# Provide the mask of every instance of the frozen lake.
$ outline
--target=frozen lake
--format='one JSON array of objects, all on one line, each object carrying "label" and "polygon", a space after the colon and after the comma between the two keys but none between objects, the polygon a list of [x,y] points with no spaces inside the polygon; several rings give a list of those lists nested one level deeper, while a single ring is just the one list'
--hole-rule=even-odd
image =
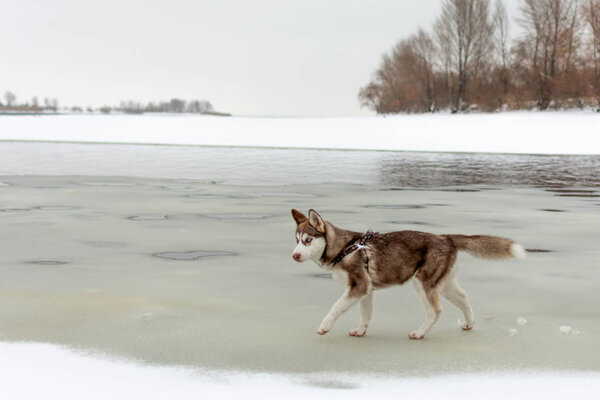
[{"label": "frozen lake", "polygon": [[[377,186],[338,183],[258,186],[226,185],[195,180],[72,176],[7,176],[0,178],[0,241],[5,249],[0,270],[0,336],[1,340],[47,342],[94,350],[153,363],[268,372],[381,372],[420,376],[448,372],[474,372],[525,368],[600,370],[597,355],[600,351],[598,307],[600,194],[595,188],[538,188],[523,186],[472,186],[394,190]],[[291,208],[315,208],[337,225],[361,231],[371,228],[381,231],[413,229],[438,233],[495,234],[512,238],[531,250],[528,260],[487,261],[460,256],[461,279],[475,309],[477,321],[474,332],[462,332],[457,323],[460,313],[449,304],[429,336],[422,342],[409,341],[406,333],[420,324],[425,312],[411,285],[376,292],[376,316],[367,337],[359,339],[346,336],[358,318],[358,309],[351,310],[325,338],[314,334],[319,321],[343,289],[311,263],[297,264],[291,259],[295,226],[289,214]],[[572,327],[571,333],[560,333],[563,325]],[[516,322],[522,316],[529,322],[522,326]]]},{"label": "frozen lake", "polygon": [[[131,374],[130,382],[170,381],[175,388],[198,383],[194,377],[156,369],[145,374],[141,368],[95,362],[88,354],[101,354],[155,366],[187,366],[189,375],[228,371],[269,373],[268,388],[277,387],[281,395],[325,393],[363,395],[371,385],[386,387],[386,395],[409,384],[413,394],[442,382],[463,399],[459,381],[480,382],[479,374],[486,374],[499,389],[514,381],[514,376],[502,377],[504,372],[545,371],[543,377],[529,376],[511,388],[516,395],[555,384],[554,393],[572,393],[580,383],[589,389],[600,370],[600,323],[598,317],[600,270],[600,155],[542,155],[223,147],[217,146],[84,143],[62,142],[13,141],[4,130],[0,135],[0,242],[4,248],[0,269],[0,356],[4,356],[0,369],[16,387],[26,387],[27,373],[39,367],[38,356],[65,369],[39,370],[39,375],[59,377],[38,388],[53,388],[62,379],[79,381],[81,377],[69,371],[85,366],[85,376]],[[476,324],[472,332],[461,332],[457,321],[461,313],[448,303],[430,335],[421,342],[409,341],[406,333],[423,322],[424,310],[411,284],[375,293],[375,318],[365,339],[346,336],[358,319],[358,308],[348,312],[325,338],[314,334],[319,322],[343,289],[313,264],[295,264],[292,259],[294,224],[288,212],[292,208],[317,208],[327,220],[347,229],[388,231],[410,229],[440,233],[491,234],[513,238],[530,250],[528,259],[491,262],[464,255],[459,258],[460,277],[475,310]],[[53,347],[19,347],[11,342],[41,342],[89,352],[77,356]],[[266,380],[236,376],[228,388],[257,388]],[[302,391],[280,389],[281,377],[278,373],[302,381]],[[373,383],[374,374],[384,374],[393,380]],[[192,390],[211,388],[213,383],[202,382]],[[96,379],[89,386],[106,386]]]}]

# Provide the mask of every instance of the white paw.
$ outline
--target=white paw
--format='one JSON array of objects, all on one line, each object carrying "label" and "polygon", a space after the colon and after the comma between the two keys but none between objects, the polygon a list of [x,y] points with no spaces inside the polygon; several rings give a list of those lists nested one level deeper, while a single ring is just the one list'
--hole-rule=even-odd
[{"label": "white paw", "polygon": [[360,328],[356,328],[349,331],[349,335],[352,336],[357,337],[361,337],[365,335],[366,333],[367,328],[365,327],[358,327]]},{"label": "white paw", "polygon": [[333,321],[332,323],[331,321],[326,319],[322,322],[317,331],[317,334],[322,335],[323,335],[329,332],[331,329],[333,325]]},{"label": "white paw", "polygon": [[418,331],[410,331],[408,335],[409,338],[415,340],[419,340],[423,338],[424,338],[425,334]]},{"label": "white paw", "polygon": [[472,329],[474,325],[474,321],[473,321],[469,323],[465,322],[465,323],[461,325],[462,330],[463,330],[467,331]]}]

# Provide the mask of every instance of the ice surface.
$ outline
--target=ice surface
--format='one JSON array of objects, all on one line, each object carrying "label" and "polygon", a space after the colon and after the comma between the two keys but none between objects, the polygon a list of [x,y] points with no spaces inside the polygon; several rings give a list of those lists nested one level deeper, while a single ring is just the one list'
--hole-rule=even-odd
[{"label": "ice surface", "polygon": [[237,254],[232,252],[222,251],[207,251],[194,251],[172,252],[159,253],[153,254],[158,257],[175,260],[184,260],[191,261],[196,260],[207,257],[211,257],[232,256]]},{"label": "ice surface", "polygon": [[228,146],[315,148],[420,151],[509,153],[532,154],[600,154],[600,115],[592,112],[506,112],[508,113],[458,115],[440,114],[361,117],[351,118],[258,118],[194,116],[110,115],[53,116],[49,117],[32,116],[0,117],[0,140],[93,142]]},{"label": "ice surface", "polygon": [[[12,186],[0,188],[0,206],[21,212],[0,212],[0,241],[4,249],[0,266],[0,336],[1,340],[46,342],[94,350],[157,364],[284,373],[334,372],[377,373],[418,376],[435,374],[546,368],[600,371],[597,306],[600,302],[597,234],[600,209],[592,199],[558,196],[541,188],[468,186],[469,191],[422,189],[389,190],[372,185],[331,184],[253,187],[204,183],[185,183],[199,192],[223,197],[190,199],[187,192],[163,188],[177,183],[168,179],[64,177],[1,177]],[[464,332],[455,323],[463,314],[445,299],[439,321],[423,341],[410,341],[406,334],[424,322],[425,311],[412,285],[376,291],[374,318],[365,338],[351,338],[346,333],[359,322],[359,307],[348,310],[325,338],[315,334],[316,328],[343,289],[313,263],[298,264],[292,260],[295,227],[289,210],[314,208],[338,226],[361,231],[371,228],[380,232],[416,228],[396,221],[418,221],[428,224],[419,228],[436,233],[491,234],[509,237],[529,248],[554,250],[550,253],[531,253],[526,260],[488,261],[461,254],[457,261],[461,285],[466,290],[476,316],[474,331]],[[560,325],[574,326],[584,332],[572,341],[557,333]],[[510,338],[508,329],[518,328],[514,321],[525,315],[534,322]],[[272,216],[264,219],[208,218],[212,214]],[[169,215],[169,219],[141,221],[127,219],[135,215]],[[370,205],[423,205],[423,208],[366,208]],[[39,209],[45,205],[71,205],[72,209]],[[127,185],[81,185],[92,181],[122,183]],[[559,208],[567,211],[550,215],[539,208]],[[182,260],[154,257],[156,253],[169,253]],[[313,193],[316,197],[298,197],[296,193]],[[229,253],[188,253],[196,251],[233,252]],[[248,197],[249,192],[266,195]]]},{"label": "ice surface", "polygon": [[164,220],[168,219],[168,216],[163,214],[144,214],[140,215],[137,215],[129,217],[130,220],[141,221],[151,221]]},{"label": "ice surface", "polygon": [[527,319],[523,317],[518,317],[520,318],[517,318],[516,322],[518,326],[523,326],[527,324]]}]

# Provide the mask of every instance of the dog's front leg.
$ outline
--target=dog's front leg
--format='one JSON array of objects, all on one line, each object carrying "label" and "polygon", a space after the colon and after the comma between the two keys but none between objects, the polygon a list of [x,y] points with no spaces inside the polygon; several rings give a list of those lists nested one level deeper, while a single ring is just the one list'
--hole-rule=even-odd
[{"label": "dog's front leg", "polygon": [[361,337],[365,335],[370,321],[372,317],[373,307],[373,293],[371,292],[362,298],[360,302],[361,310],[361,320],[359,328],[352,329],[349,333],[350,336]]},{"label": "dog's front leg", "polygon": [[350,294],[350,290],[347,290],[334,304],[330,311],[327,315],[323,320],[317,332],[318,335],[323,335],[330,331],[333,325],[338,318],[342,314],[346,311],[353,305],[360,300],[362,296],[352,295]]}]

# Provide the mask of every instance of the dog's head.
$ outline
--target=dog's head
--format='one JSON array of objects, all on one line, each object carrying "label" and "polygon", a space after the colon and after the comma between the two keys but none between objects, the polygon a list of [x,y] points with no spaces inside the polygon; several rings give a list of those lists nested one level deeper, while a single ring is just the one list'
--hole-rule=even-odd
[{"label": "dog's head", "polygon": [[291,209],[292,216],[297,225],[296,234],[296,239],[297,245],[293,252],[293,259],[298,262],[302,262],[311,259],[318,262],[326,247],[325,226],[325,222],[317,212],[312,209],[309,210],[308,217],[296,209]]}]

